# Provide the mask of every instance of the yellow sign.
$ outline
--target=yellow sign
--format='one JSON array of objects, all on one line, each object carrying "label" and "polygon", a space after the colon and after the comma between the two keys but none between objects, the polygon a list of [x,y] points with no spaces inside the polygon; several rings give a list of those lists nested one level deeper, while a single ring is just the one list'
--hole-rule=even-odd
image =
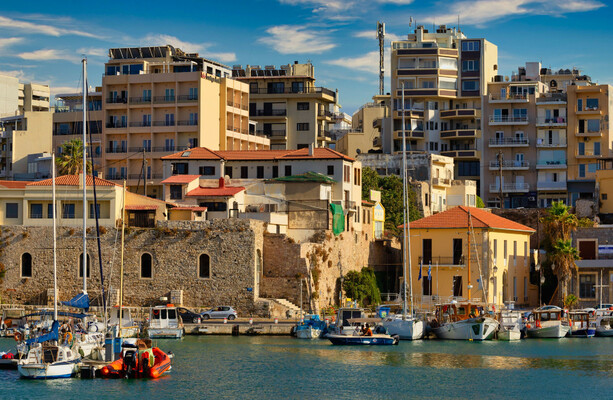
[{"label": "yellow sign", "polygon": [[379,191],[374,190],[370,190],[370,201],[376,202],[380,202],[381,200],[381,192]]}]

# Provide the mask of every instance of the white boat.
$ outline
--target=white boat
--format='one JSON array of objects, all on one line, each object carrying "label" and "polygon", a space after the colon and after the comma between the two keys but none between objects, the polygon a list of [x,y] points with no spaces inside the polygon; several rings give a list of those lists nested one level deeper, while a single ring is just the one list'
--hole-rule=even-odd
[{"label": "white boat", "polygon": [[613,337],[613,316],[609,315],[597,317],[596,324],[596,336],[603,337]]},{"label": "white boat", "polygon": [[18,370],[21,377],[27,379],[41,379],[68,378],[74,376],[78,369],[78,365],[81,360],[77,353],[73,351],[68,346],[60,345],[52,345],[44,342],[42,345],[35,346],[29,351],[26,359],[21,361],[18,365]]},{"label": "white boat", "polygon": [[479,341],[492,339],[499,325],[499,321],[481,314],[478,305],[467,303],[453,303],[436,305],[437,311],[436,310],[437,319],[431,323],[433,332],[438,339],[455,340],[474,340]]},{"label": "white boat", "polygon": [[296,330],[296,337],[300,339],[313,339],[318,338],[320,337],[322,332],[321,329],[319,329],[311,325],[306,325],[302,326],[298,326]]},{"label": "white boat", "polygon": [[384,319],[382,323],[389,333],[391,335],[397,335],[402,340],[418,340],[423,338],[425,329],[424,330],[425,325],[424,321],[417,318],[408,316],[403,318],[403,315],[397,315],[391,315]]},{"label": "white boat", "polygon": [[556,306],[544,306],[535,310],[534,310],[528,319],[526,326],[527,336],[533,338],[561,338],[566,336],[570,330],[570,327],[567,321],[563,319],[564,310]]},{"label": "white boat", "polygon": [[349,320],[363,319],[365,318],[364,311],[360,308],[342,307],[337,310],[337,314],[335,323],[330,326],[330,330],[329,334],[344,335],[355,335],[359,334],[360,330],[360,324],[356,323],[352,324]]},{"label": "white boat", "polygon": [[174,338],[179,339],[183,337],[184,328],[182,323],[180,322],[176,308],[171,304],[166,305],[151,307],[148,331],[148,335],[150,339],[167,338]]},{"label": "white boat", "polygon": [[[110,317],[108,323],[108,329],[112,330],[115,337],[119,337],[128,338],[138,337],[140,331],[140,327],[138,323],[134,320],[131,314],[131,309],[126,307],[122,307],[123,312],[121,318],[121,324],[119,323],[120,315],[120,311],[118,306],[114,306],[110,311]],[[119,329],[121,329],[121,334],[119,333]]]},{"label": "white boat", "polygon": [[513,341],[521,339],[521,331],[523,327],[523,320],[522,316],[520,312],[510,311],[505,311],[500,314],[499,318],[500,324],[499,329],[497,334],[498,340],[505,341]]}]

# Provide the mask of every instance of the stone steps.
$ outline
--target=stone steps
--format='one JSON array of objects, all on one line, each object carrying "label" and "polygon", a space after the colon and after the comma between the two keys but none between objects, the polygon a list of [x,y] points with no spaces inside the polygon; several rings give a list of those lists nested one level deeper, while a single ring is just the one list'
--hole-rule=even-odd
[{"label": "stone steps", "polygon": [[299,312],[300,311],[300,307],[299,307],[285,299],[280,298],[278,299],[270,299],[295,312]]}]

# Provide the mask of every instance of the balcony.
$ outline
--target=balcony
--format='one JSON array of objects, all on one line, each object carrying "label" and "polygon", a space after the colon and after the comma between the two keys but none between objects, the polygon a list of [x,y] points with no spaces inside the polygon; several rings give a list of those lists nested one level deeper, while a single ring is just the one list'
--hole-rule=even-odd
[{"label": "balcony", "polygon": [[106,128],[126,128],[127,126],[127,122],[117,121],[113,122],[107,122],[106,124]]},{"label": "balcony", "polygon": [[528,125],[528,116],[507,116],[493,115],[489,117],[489,125]]},{"label": "balcony", "polygon": [[565,191],[567,188],[567,182],[565,181],[554,182],[550,181],[538,181],[537,184],[537,190],[541,191],[548,190],[554,190],[558,191],[563,190]]},{"label": "balcony", "polygon": [[579,137],[600,137],[602,136],[602,132],[601,130],[597,130],[593,131],[589,130],[588,131],[582,132],[575,132],[575,135]]},{"label": "balcony", "polygon": [[402,118],[403,116],[403,111],[404,113],[404,117],[409,118],[423,118],[424,116],[424,110],[416,109],[397,110],[399,109],[395,110],[395,118]]},{"label": "balcony", "polygon": [[318,117],[325,118],[332,118],[334,117],[334,113],[330,111],[326,110],[319,110],[318,113]]},{"label": "balcony", "polygon": [[152,124],[152,126],[158,127],[162,126],[166,126],[170,127],[171,126],[175,126],[175,121],[153,121]]},{"label": "balcony", "polygon": [[170,95],[168,96],[155,96],[153,97],[154,103],[174,103],[176,98],[174,95]]},{"label": "balcony", "polygon": [[278,110],[272,109],[274,110],[256,110],[255,114],[251,115],[252,116],[261,116],[280,117],[284,117],[288,114],[286,109],[276,109]]},{"label": "balcony", "polygon": [[451,179],[445,178],[432,178],[431,182],[433,186],[450,186],[451,184]]},{"label": "balcony", "polygon": [[[406,130],[404,133],[407,139],[411,138],[416,139],[424,139],[425,135],[424,131],[414,131]],[[395,130],[395,139],[402,139],[403,135],[403,134],[402,130]]]},{"label": "balcony", "polygon": [[[142,181],[143,177],[142,174],[128,174],[127,177],[127,179],[136,180],[141,179]],[[153,174],[149,173],[147,177],[147,180],[158,179],[162,179],[164,175],[160,174]]]},{"label": "balcony", "polygon": [[452,157],[456,159],[479,159],[481,154],[479,150],[473,149],[467,149],[463,150],[457,150],[445,151],[441,151],[441,155],[449,157]]},{"label": "balcony", "polygon": [[[503,193],[508,192],[506,193],[517,192],[528,192],[530,189],[530,185],[527,183],[521,183],[518,182],[514,183],[504,183],[502,188]],[[500,192],[500,185],[495,183],[489,185],[489,189],[490,193],[495,193]]]},{"label": "balcony", "polygon": [[188,149],[191,147],[189,146],[186,145],[182,146],[164,146],[152,147],[150,151],[153,152],[160,152],[164,153],[173,152],[183,151]]},{"label": "balcony", "polygon": [[178,102],[191,102],[198,101],[198,95],[179,95],[177,98]]},{"label": "balcony", "polygon": [[107,98],[106,101],[107,104],[127,104],[128,100],[128,98],[126,97],[114,97],[110,98]]},{"label": "balcony", "polygon": [[593,158],[599,158],[603,157],[601,153],[600,152],[596,154],[593,150],[591,151],[584,151],[583,153],[579,154],[578,152],[576,153],[575,157],[580,159]]},{"label": "balcony", "polygon": [[289,87],[282,90],[278,88],[273,88],[270,90],[267,88],[251,88],[249,93],[254,95],[263,94],[273,95],[278,94],[300,95],[309,94],[317,94],[329,96],[335,99],[336,95],[335,91],[327,88],[321,87],[313,87],[293,88]]},{"label": "balcony", "polygon": [[489,143],[489,147],[527,147],[529,144],[529,139],[520,137],[512,137],[506,138],[490,138]]},{"label": "balcony", "polygon": [[130,122],[129,125],[131,127],[150,127],[151,125],[151,121],[147,121],[145,122],[139,121],[141,122]]},{"label": "balcony", "polygon": [[481,115],[481,110],[477,109],[456,109],[452,110],[441,110],[439,114],[441,119],[448,119],[469,118],[479,118]]},{"label": "balcony", "polygon": [[[502,161],[502,170],[525,170],[529,169],[530,163],[527,161],[512,160],[510,161]],[[491,170],[498,170],[500,167],[500,163],[497,161],[490,161],[489,168]]]},{"label": "balcony", "polygon": [[539,96],[536,100],[537,106],[546,105],[567,105],[567,98],[565,93],[546,93]]},{"label": "balcony", "polygon": [[489,102],[492,103],[528,103],[529,99],[528,95],[522,94],[506,94],[506,96],[502,96],[499,94],[491,94],[489,97]]},{"label": "balcony", "polygon": [[177,121],[178,126],[198,126],[198,121],[196,120],[181,120]]},{"label": "balcony", "polygon": [[478,137],[480,130],[476,129],[457,129],[455,130],[449,130],[441,131],[440,134],[441,139],[473,139]]},{"label": "balcony", "polygon": [[115,147],[113,148],[108,148],[106,149],[106,153],[114,154],[125,153],[127,152],[127,148],[123,147]]},{"label": "balcony", "polygon": [[596,106],[594,107],[586,107],[581,110],[577,110],[576,114],[579,115],[601,115],[602,113],[602,111],[600,107]]},{"label": "balcony", "polygon": [[277,139],[286,139],[286,131],[285,129],[271,130],[258,129],[257,132],[258,135],[262,135]]},{"label": "balcony", "polygon": [[549,142],[551,141],[547,140],[549,139],[537,138],[536,148],[563,148],[567,147],[567,143],[565,141],[563,142],[558,141],[558,140]]},{"label": "balcony", "polygon": [[151,104],[152,99],[150,98],[152,97],[130,97],[130,103],[131,105],[146,104]]},{"label": "balcony", "polygon": [[437,266],[453,266],[462,267],[466,264],[463,256],[451,257],[438,256],[424,257],[419,256],[418,260],[421,267],[430,266],[428,265]]},{"label": "balcony", "polygon": [[353,211],[357,210],[356,209],[356,202],[354,201],[349,200],[346,200],[342,201],[332,201],[332,203],[337,204],[342,206],[344,210]]},{"label": "balcony", "polygon": [[536,165],[536,169],[565,169],[567,168],[567,164],[566,160],[539,160]]},{"label": "balcony", "polygon": [[554,118],[538,117],[537,120],[536,125],[539,127],[564,127],[568,124],[565,117],[552,117]]}]

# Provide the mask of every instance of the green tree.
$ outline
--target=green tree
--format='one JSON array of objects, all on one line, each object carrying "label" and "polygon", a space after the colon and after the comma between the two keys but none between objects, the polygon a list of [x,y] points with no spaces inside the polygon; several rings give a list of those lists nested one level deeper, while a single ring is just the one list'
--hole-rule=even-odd
[{"label": "green tree", "polygon": [[[63,144],[62,145],[61,155],[55,160],[59,175],[72,175],[81,173],[83,169],[83,142],[79,139],[74,139]],[[91,173],[92,169],[91,161],[87,161],[87,173]]]},{"label": "green tree", "polygon": [[476,207],[479,208],[485,208],[485,205],[482,199],[478,196],[476,196]]},{"label": "green tree", "polygon": [[369,305],[376,305],[381,303],[380,291],[377,285],[374,270],[371,268],[363,267],[361,271],[350,271],[344,276],[343,289],[348,297],[359,302],[362,306]]},{"label": "green tree", "polygon": [[569,309],[573,309],[576,304],[578,303],[578,299],[575,295],[571,294],[570,294],[564,298],[564,306]]},{"label": "green tree", "polygon": [[572,246],[572,242],[569,238],[568,240],[559,239],[554,245],[551,253],[548,253],[553,265],[554,272],[558,278],[561,288],[558,289],[559,299],[561,303],[567,296],[568,292],[568,285],[573,274],[573,271],[577,271],[577,267],[575,261],[579,259],[578,250]]},{"label": "green tree", "polygon": [[370,200],[370,190],[380,190],[379,182],[380,178],[376,171],[369,167],[365,167],[362,171],[362,200]]}]

